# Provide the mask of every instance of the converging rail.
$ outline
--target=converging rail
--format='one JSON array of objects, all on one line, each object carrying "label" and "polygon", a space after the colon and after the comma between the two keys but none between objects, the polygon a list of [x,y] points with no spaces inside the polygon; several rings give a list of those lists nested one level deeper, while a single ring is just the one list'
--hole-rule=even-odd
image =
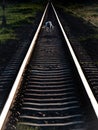
[{"label": "converging rail", "polygon": [[[0,117],[0,130],[28,130],[26,129],[34,130],[38,129],[39,130],[68,130],[97,130],[98,106],[97,102],[83,72],[81,67],[71,45],[67,36],[65,32],[54,7],[52,3],[48,3],[43,14],[41,21],[38,28],[25,57],[13,86],[6,103]],[[55,28],[49,31],[43,27],[46,21],[52,21],[53,24]]]}]

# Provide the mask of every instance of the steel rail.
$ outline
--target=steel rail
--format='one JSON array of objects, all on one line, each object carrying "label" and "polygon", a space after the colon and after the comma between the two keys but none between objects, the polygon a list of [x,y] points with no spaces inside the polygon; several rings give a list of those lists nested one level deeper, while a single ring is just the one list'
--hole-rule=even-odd
[{"label": "steel rail", "polygon": [[79,102],[77,101],[70,101],[66,103],[65,102],[63,103],[36,103],[26,102],[22,104],[25,105],[30,105],[35,106],[33,105],[40,106],[46,106],[44,105],[49,106],[53,106],[54,105],[59,106],[64,105],[71,104],[75,103],[74,104]]},{"label": "steel rail", "polygon": [[27,65],[29,61],[33,50],[36,42],[37,38],[42,26],[43,22],[47,9],[49,5],[49,1],[48,4],[47,4],[42,17],[36,32],[30,46],[26,55],[20,68],[19,73],[18,73],[14,83],[13,85],[10,93],[3,109],[0,116],[0,130],[2,130],[3,127],[7,116],[11,105],[13,101],[14,96],[17,90],[17,89],[19,86],[21,82],[23,74]]},{"label": "steel rail", "polygon": [[80,123],[80,124],[85,122],[81,121],[72,121],[74,122],[66,123],[59,123],[47,124],[41,124],[31,123],[19,122],[19,124],[33,126],[41,127],[44,126],[66,126],[78,124]]},{"label": "steel rail", "polygon": [[97,118],[98,118],[98,104],[94,96],[89,84],[84,74],[82,69],[76,56],[71,45],[69,40],[67,36],[61,23],[56,11],[52,3],[51,4],[52,6],[55,14],[58,22],[60,26],[62,32],[65,40],[66,42],[72,57],[77,69],[79,75],[83,84],[87,94],[91,103]]},{"label": "steel rail", "polygon": [[[48,3],[43,14],[41,21],[38,28],[32,41],[26,56],[24,59],[23,63],[22,64],[19,72],[14,83],[11,91],[4,107],[2,112],[0,116],[0,130],[2,130],[2,129],[4,126],[5,121],[9,111],[11,105],[13,101],[14,96],[19,86],[20,86],[21,78],[23,74],[27,64],[28,64],[29,61],[33,50],[39,33],[44,19],[44,17],[46,13],[49,3]],[[98,105],[96,100],[91,90],[89,85],[83,72],[81,67],[75,54],[65,32],[62,25],[61,24],[61,23],[54,7],[52,3],[51,4],[52,6],[58,22],[60,26],[61,30],[63,34],[68,47],[70,52],[72,55],[72,57],[77,69],[83,84],[88,96],[90,101],[92,105],[94,110],[97,117],[98,119]],[[75,107],[70,107],[59,109],[61,108],[58,108],[52,109],[53,110],[55,111],[56,109],[59,110],[64,110],[69,109],[76,108],[79,106],[73,106]],[[35,108],[24,107],[21,109],[25,110],[30,109],[28,110],[35,111],[33,110],[39,111],[39,109]],[[32,125],[39,126],[38,124],[28,123],[23,123],[21,124],[25,124],[29,125],[28,124],[32,126]],[[51,125],[52,126],[54,125],[59,126],[60,124],[51,124]],[[44,109],[41,111],[45,110],[48,111],[51,110],[50,111],[52,110],[50,109]],[[66,124],[61,124],[63,125],[69,125],[70,123]],[[40,126],[44,126],[44,124],[40,124]],[[46,124],[46,126],[50,126],[50,124]],[[74,123],[78,123],[76,122],[71,122],[72,124]],[[45,98],[44,100],[46,100]]]},{"label": "steel rail", "polygon": [[79,117],[81,116],[81,114],[77,114],[77,115],[66,116],[60,117],[61,116],[54,117],[48,116],[50,117],[41,117],[29,116],[24,116],[26,115],[20,116],[20,118],[31,119],[42,120],[46,119],[50,120],[51,118],[54,119],[66,119],[70,118]]}]

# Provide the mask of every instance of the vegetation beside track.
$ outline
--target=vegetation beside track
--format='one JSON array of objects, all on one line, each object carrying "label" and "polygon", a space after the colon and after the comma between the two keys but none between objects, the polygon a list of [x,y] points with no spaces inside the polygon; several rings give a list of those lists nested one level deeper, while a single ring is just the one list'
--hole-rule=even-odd
[{"label": "vegetation beside track", "polygon": [[[42,130],[41,127],[36,127],[38,126],[34,127],[25,125],[19,124],[17,124],[16,129],[17,130]],[[46,127],[46,130],[56,130],[55,126],[53,127],[49,127],[51,128]]]},{"label": "vegetation beside track", "polygon": [[[6,66],[12,58],[18,49],[20,49],[21,46],[25,46],[26,49],[28,47],[31,42],[32,39],[34,35],[40,20],[44,9],[45,8],[45,4],[37,3],[28,2],[24,3],[15,2],[9,3],[11,2],[6,1],[5,8],[5,16],[4,13],[3,8],[1,6],[2,5],[0,1],[0,75],[1,74]],[[6,19],[6,24],[2,24],[2,21],[4,15]]]},{"label": "vegetation beside track", "polygon": [[37,127],[34,128],[29,126],[21,125],[17,125],[16,128],[18,130],[39,130],[39,128]]},{"label": "vegetation beside track", "polygon": [[[98,3],[84,3],[80,4],[74,3],[76,4],[68,4],[64,6],[62,4],[58,6],[63,9],[63,11],[68,13],[73,16],[82,19],[80,18],[84,19],[84,23],[85,22],[84,24],[91,24],[93,25],[96,31],[95,32],[98,32]],[[82,42],[87,41],[91,39],[95,39],[98,40],[98,33],[93,33],[93,32],[91,33],[91,32],[86,35],[87,36],[82,35],[84,36],[79,36],[78,39],[81,43]]]},{"label": "vegetation beside track", "polygon": [[18,39],[17,35],[18,31],[16,34],[15,29],[15,28],[19,27],[24,26],[24,30],[25,29],[25,25],[28,24],[33,24],[34,20],[36,16],[36,14],[38,11],[42,11],[43,9],[43,8],[42,4],[38,3],[37,4],[35,3],[22,3],[10,4],[12,3],[8,4],[7,2],[5,10],[6,25],[4,27],[2,24],[2,19],[3,11],[1,7],[0,8],[0,43],[4,42],[8,40],[14,39]]},{"label": "vegetation beside track", "polygon": [[98,27],[98,4],[94,4],[96,3],[92,4],[78,4],[70,5],[63,9],[66,11],[68,11],[72,13],[76,16],[81,17],[87,21],[88,22],[92,23],[93,25]]},{"label": "vegetation beside track", "polygon": [[98,27],[98,3],[91,4],[93,3],[89,4],[85,3],[87,4],[71,4],[64,6],[66,7],[62,6],[61,6],[64,10],[65,11],[70,12],[74,15],[84,19],[88,22],[92,23],[94,26]]},{"label": "vegetation beside track", "polygon": [[[60,13],[63,19],[62,20],[63,23],[68,36],[69,36],[69,39],[71,35],[71,39],[70,39],[73,44],[76,44],[76,42],[80,44],[81,44],[81,45],[87,52],[92,59],[94,63],[98,66],[98,52],[97,54],[98,50],[98,4],[96,3],[92,4],[94,3],[83,3],[81,4],[68,4],[64,6],[60,4],[56,7],[60,7],[58,9],[58,13],[60,10]],[[89,19],[89,16],[92,21],[92,23]],[[95,17],[95,19],[92,19],[92,17]],[[65,20],[65,24],[64,22]],[[95,22],[96,20],[96,24]],[[73,35],[73,39],[72,37]]]}]

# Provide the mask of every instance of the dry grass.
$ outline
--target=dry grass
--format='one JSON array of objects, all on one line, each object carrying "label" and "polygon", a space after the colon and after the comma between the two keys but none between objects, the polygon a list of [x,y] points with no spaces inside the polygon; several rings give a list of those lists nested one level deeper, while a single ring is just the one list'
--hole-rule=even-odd
[{"label": "dry grass", "polygon": [[95,26],[98,27],[98,4],[94,4],[82,5],[74,4],[76,5],[70,5],[66,7],[63,7],[64,10],[70,12],[79,17],[81,17],[87,21],[91,23]]}]

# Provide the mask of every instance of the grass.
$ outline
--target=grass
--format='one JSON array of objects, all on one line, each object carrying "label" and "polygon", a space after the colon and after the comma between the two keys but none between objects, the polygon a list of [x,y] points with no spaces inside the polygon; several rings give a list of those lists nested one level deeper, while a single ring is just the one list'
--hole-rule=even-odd
[{"label": "grass", "polygon": [[40,130],[40,128],[38,127],[33,127],[35,128],[32,127],[20,124],[17,124],[16,129],[17,130]]},{"label": "grass", "polygon": [[[40,127],[33,127],[25,125],[18,123],[17,122],[16,130],[42,130],[42,128]],[[46,130],[56,130],[56,129],[55,125],[54,127],[46,127]]]},{"label": "grass", "polygon": [[81,43],[82,42],[89,40],[94,39],[98,40],[98,34],[91,34],[91,35],[84,37],[82,36],[78,37],[78,39]]},{"label": "grass", "polygon": [[7,40],[14,39],[12,40],[16,39],[16,34],[15,36],[14,30],[10,29],[6,27],[5,29],[4,27],[0,29],[0,39],[1,43],[5,42]]},{"label": "grass", "polygon": [[75,4],[73,5],[69,5],[65,7],[62,6],[62,7],[65,11],[73,13],[75,16],[81,17],[87,21],[91,23],[95,26],[98,27],[98,4],[85,4],[87,5],[83,4],[78,5],[80,4]]},{"label": "grass", "polygon": [[6,41],[10,39],[17,39],[17,35],[15,33],[14,29],[15,27],[19,27],[23,25],[21,24],[33,24],[34,20],[36,16],[36,14],[38,11],[42,11],[43,10],[43,6],[41,4],[27,3],[21,3],[17,4],[8,4],[6,5],[5,14],[6,19],[7,23],[6,26],[2,27],[2,18],[3,12],[1,6],[0,9],[0,42],[2,42]]},{"label": "grass", "polygon": [[[14,8],[13,5],[10,5],[9,7],[9,11],[8,9],[6,13],[7,15],[7,24],[14,24],[12,23],[16,24],[19,23],[19,22],[24,20],[28,20],[28,18],[33,17],[35,17],[37,11],[41,10],[42,8],[43,7],[37,4],[33,4],[29,3],[30,4],[20,4],[14,5]],[[31,23],[33,22],[31,21],[30,21]]]}]

